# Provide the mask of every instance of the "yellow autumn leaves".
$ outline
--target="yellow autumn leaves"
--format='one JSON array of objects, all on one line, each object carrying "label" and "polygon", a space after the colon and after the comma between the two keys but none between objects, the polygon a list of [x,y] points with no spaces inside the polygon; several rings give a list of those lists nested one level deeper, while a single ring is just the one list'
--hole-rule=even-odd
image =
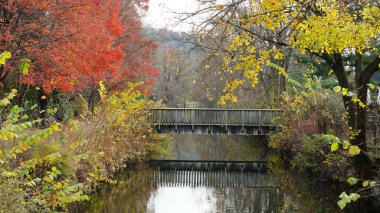
[{"label": "yellow autumn leaves", "polygon": [[285,69],[277,65],[273,61],[278,60],[282,60],[283,56],[282,52],[278,49],[274,48],[268,50],[262,49],[257,48],[251,43],[249,33],[245,32],[247,33],[242,33],[234,38],[227,47],[227,50],[232,54],[224,57],[224,62],[223,67],[225,71],[232,73],[237,71],[242,73],[244,78],[242,79],[236,79],[232,81],[227,81],[224,91],[225,95],[221,97],[218,103],[222,105],[226,104],[228,100],[233,103],[237,102],[237,98],[234,94],[234,92],[238,87],[247,83],[253,87],[255,87],[258,83],[259,73],[264,71],[266,67],[270,67],[274,68],[281,74],[286,75]]},{"label": "yellow autumn leaves", "polygon": [[224,90],[225,94],[224,96],[220,97],[218,104],[220,105],[224,105],[228,102],[226,101],[230,101],[234,103],[237,102],[237,98],[234,94],[233,92],[235,91],[237,87],[244,84],[246,82],[240,79],[234,79],[236,80],[226,82],[226,86]]},{"label": "yellow autumn leaves", "polygon": [[[224,70],[232,73],[236,71],[242,71],[243,75],[241,79],[244,83],[250,83],[253,87],[257,84],[259,73],[263,71],[268,66],[276,69],[278,73],[286,76],[286,72],[285,68],[278,65],[283,58],[283,53],[281,49],[272,49],[277,41],[302,53],[309,52],[313,52],[319,54],[324,53],[324,54],[377,51],[372,44],[380,33],[380,8],[372,3],[359,2],[353,6],[337,0],[311,1],[285,0],[250,0],[244,13],[239,14],[239,18],[235,21],[242,29],[231,38],[226,48],[227,53],[224,57]],[[221,99],[220,103],[225,103],[227,101],[237,101],[231,88],[235,88],[230,81],[225,88],[226,94]],[[231,28],[226,28],[228,29],[232,32]]]},{"label": "yellow autumn leaves", "polygon": [[320,9],[325,15],[312,15],[296,26],[291,41],[293,46],[303,52],[307,50],[318,53],[320,52],[329,54],[334,53],[339,53],[343,51],[357,51],[361,52],[365,49],[370,48],[370,43],[372,39],[376,38],[380,31],[378,18],[374,17],[376,12],[380,12],[378,8],[365,8],[364,10],[353,13],[342,11],[342,9],[338,3],[333,3],[329,5],[325,4],[319,3]]}]

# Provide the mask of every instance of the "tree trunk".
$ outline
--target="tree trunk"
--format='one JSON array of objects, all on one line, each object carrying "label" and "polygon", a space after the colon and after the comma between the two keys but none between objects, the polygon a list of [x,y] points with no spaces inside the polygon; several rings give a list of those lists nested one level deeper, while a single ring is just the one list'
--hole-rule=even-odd
[{"label": "tree trunk", "polygon": [[92,114],[94,111],[95,105],[95,101],[97,93],[97,90],[95,89],[90,89],[90,94],[88,100],[88,109]]},{"label": "tree trunk", "polygon": [[354,157],[354,164],[359,175],[363,177],[371,174],[372,163],[369,157],[366,153],[367,149],[367,142],[366,138],[367,124],[367,109],[361,107],[356,104],[352,103],[351,105],[355,110],[348,110],[348,123],[352,130],[355,134],[354,138],[350,138],[350,143],[359,147],[361,150],[360,154]]},{"label": "tree trunk", "polygon": [[[371,174],[371,170],[372,164],[367,154],[366,155],[367,147],[366,133],[367,125],[367,107],[362,107],[357,103],[352,100],[352,97],[346,96],[342,96],[345,108],[348,113],[348,124],[349,126],[355,134],[354,138],[350,138],[350,143],[359,147],[361,150],[360,154],[354,157],[354,163],[357,171],[359,175],[363,176],[367,176]],[[350,91],[354,91],[356,90],[359,100],[365,104],[366,103],[368,84],[370,77],[366,76],[364,79],[361,74],[363,70],[356,70],[355,82],[356,88],[351,88],[348,79],[346,71],[344,67],[342,56],[339,54],[334,54],[333,57],[325,56],[326,60],[330,65],[334,72],[338,80],[340,86],[349,90]],[[357,66],[357,69],[359,68],[362,69],[361,66]]]}]

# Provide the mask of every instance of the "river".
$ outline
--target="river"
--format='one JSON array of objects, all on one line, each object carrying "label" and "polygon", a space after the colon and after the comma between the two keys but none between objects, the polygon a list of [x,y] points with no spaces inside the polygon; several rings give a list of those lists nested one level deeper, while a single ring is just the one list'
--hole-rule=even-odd
[{"label": "river", "polygon": [[[255,172],[217,171],[181,171],[176,169],[172,171],[155,170],[145,165],[138,165],[135,169],[122,173],[119,178],[120,182],[116,185],[103,188],[98,199],[93,199],[90,204],[79,212],[111,213],[125,212],[186,213],[216,213],[223,212],[240,213],[261,212],[265,213],[276,212],[338,212],[336,204],[337,194],[336,190],[304,177],[296,177],[284,170],[268,166],[269,170],[259,170]],[[257,136],[200,135],[174,135],[175,142],[172,147],[172,160],[238,161],[276,161],[276,156],[269,155],[265,138]],[[270,170],[276,170],[275,174]]]}]

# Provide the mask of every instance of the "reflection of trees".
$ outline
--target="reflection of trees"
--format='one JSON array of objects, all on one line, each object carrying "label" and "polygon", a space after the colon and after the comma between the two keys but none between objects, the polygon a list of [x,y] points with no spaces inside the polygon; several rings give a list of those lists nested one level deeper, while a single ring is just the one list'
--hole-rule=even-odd
[{"label": "reflection of trees", "polygon": [[272,212],[277,212],[282,203],[283,194],[280,189],[272,188],[217,188],[213,191],[216,198],[217,196],[216,203],[217,208],[216,212],[223,212],[230,213],[234,212],[239,213],[263,212],[267,213]]},{"label": "reflection of trees", "polygon": [[266,146],[264,139],[260,137],[256,136],[245,136],[223,135],[175,135],[175,143],[176,159],[181,160],[243,160],[247,161],[252,160],[262,160],[264,156],[265,152]]},{"label": "reflection of trees", "polygon": [[100,192],[100,196],[101,200],[96,201],[90,205],[90,209],[86,212],[101,213],[116,213],[120,212],[127,213],[146,212],[146,205],[152,193],[156,188],[153,183],[153,171],[145,167],[140,166],[133,171],[135,172],[127,172],[122,175],[118,178],[121,180],[117,185],[112,185],[104,189]]},{"label": "reflection of trees", "polygon": [[[326,213],[341,212],[336,204],[340,190],[332,188],[331,185],[325,183],[312,177],[304,176],[298,174],[296,175],[283,166],[278,156],[271,156],[270,159],[272,172],[278,176],[282,186],[284,193],[283,204],[281,208],[283,212],[322,212]],[[365,210],[359,211],[356,209],[353,211],[349,211],[350,208],[346,208],[344,212],[363,212],[367,212]]]}]

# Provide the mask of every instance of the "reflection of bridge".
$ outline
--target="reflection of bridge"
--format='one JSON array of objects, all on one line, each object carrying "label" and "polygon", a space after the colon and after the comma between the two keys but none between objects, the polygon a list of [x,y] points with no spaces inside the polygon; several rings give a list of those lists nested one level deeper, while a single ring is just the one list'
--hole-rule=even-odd
[{"label": "reflection of bridge", "polygon": [[156,171],[154,174],[154,180],[157,186],[179,187],[183,186],[198,187],[232,187],[237,188],[241,187],[258,188],[279,188],[280,186],[278,178],[271,174],[267,173],[238,172],[210,171]]},{"label": "reflection of bridge", "polygon": [[188,160],[184,161],[178,160],[154,160],[147,162],[152,166],[157,169],[154,173],[154,181],[157,186],[166,186],[171,187],[180,186],[201,187],[199,186],[214,187],[240,187],[263,188],[279,188],[279,182],[277,177],[272,174],[266,172],[266,162],[262,161],[210,161]]},{"label": "reflection of bridge", "polygon": [[267,168],[267,161],[218,161],[196,160],[152,160],[147,163],[153,167],[157,167],[161,170],[189,171],[217,171],[238,172],[265,172]]},{"label": "reflection of bridge", "polygon": [[150,114],[149,119],[159,133],[174,133],[213,134],[223,134],[246,135],[265,135],[276,126],[274,120],[278,117],[281,110],[273,109],[208,109],[186,108],[169,108],[165,109],[150,109],[151,113]]}]

